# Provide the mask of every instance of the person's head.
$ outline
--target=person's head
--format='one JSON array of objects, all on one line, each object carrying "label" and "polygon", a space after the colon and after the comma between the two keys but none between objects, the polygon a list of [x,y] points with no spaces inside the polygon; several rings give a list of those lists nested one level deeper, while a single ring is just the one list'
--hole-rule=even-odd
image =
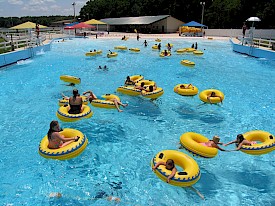
[{"label": "person's head", "polygon": [[218,136],[213,136],[213,137],[212,141],[216,144],[219,143],[220,139],[220,137]]},{"label": "person's head", "polygon": [[152,92],[154,88],[151,84],[149,87],[149,92]]},{"label": "person's head", "polygon": [[127,76],[126,79],[128,81],[130,81],[130,76]]},{"label": "person's head", "polygon": [[141,87],[144,87],[145,83],[143,82],[141,82]]},{"label": "person's head", "polygon": [[73,96],[75,97],[79,96],[78,90],[76,89],[74,89],[73,92]]},{"label": "person's head", "polygon": [[236,139],[238,144],[239,143],[240,143],[245,139],[243,135],[242,134],[238,134]]},{"label": "person's head", "polygon": [[168,159],[166,162],[166,169],[171,170],[175,167],[174,161],[172,159]]},{"label": "person's head", "polygon": [[166,54],[167,51],[168,50],[164,50]]},{"label": "person's head", "polygon": [[54,131],[59,131],[58,128],[59,130],[59,125],[58,121],[54,120],[52,121],[51,121],[50,125],[50,129]]},{"label": "person's head", "polygon": [[52,120],[54,121],[51,121],[49,130],[48,131],[47,135],[50,140],[51,138],[51,134],[54,132],[59,132],[60,131],[60,127],[58,121]]},{"label": "person's head", "polygon": [[211,92],[211,95],[209,96],[214,97],[216,96],[216,93],[215,92]]},{"label": "person's head", "polygon": [[94,52],[96,52],[96,49],[94,49]]},{"label": "person's head", "polygon": [[105,65],[104,68],[105,69],[108,67]]}]

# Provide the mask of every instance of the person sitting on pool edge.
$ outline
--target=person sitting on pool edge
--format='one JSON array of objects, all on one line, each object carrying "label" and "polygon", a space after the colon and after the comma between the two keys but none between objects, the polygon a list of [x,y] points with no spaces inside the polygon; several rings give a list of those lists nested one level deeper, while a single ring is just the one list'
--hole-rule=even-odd
[{"label": "person sitting on pool edge", "polygon": [[127,85],[135,85],[135,82],[130,79],[130,76],[127,76],[124,84]]},{"label": "person sitting on pool edge", "polygon": [[97,96],[90,90],[83,92],[83,95],[89,94],[87,97],[91,104],[92,100],[96,100],[97,98]]},{"label": "person sitting on pool edge", "polygon": [[234,140],[228,143],[222,145],[227,146],[231,144],[236,143],[237,148],[233,150],[230,151],[236,151],[240,150],[243,145],[250,146],[255,145],[253,144],[257,144],[257,142],[256,141],[252,141],[246,140],[242,134],[238,134],[236,140]]},{"label": "person sitting on pool edge", "polygon": [[211,94],[207,96],[207,100],[211,103],[209,104],[212,104],[211,99],[211,97],[216,97],[220,98],[220,102],[222,103],[222,97],[221,96],[216,94],[215,92],[211,92]]},{"label": "person sitting on pool edge", "polygon": [[50,124],[50,129],[49,129],[47,134],[49,143],[48,144],[48,148],[51,149],[56,149],[61,148],[74,142],[76,142],[78,141],[80,137],[76,136],[77,137],[65,138],[65,136],[59,133],[61,130],[58,121],[52,121]]},{"label": "person sitting on pool edge", "polygon": [[205,142],[199,143],[204,146],[216,148],[222,151],[228,151],[224,149],[219,147],[218,144],[222,145],[224,144],[219,142],[220,140],[219,136],[213,136],[213,139],[208,141],[209,142]]},{"label": "person sitting on pool edge", "polygon": [[73,92],[73,97],[72,95],[69,99],[69,105],[70,107],[68,111],[69,114],[79,114],[83,111],[82,102],[83,104],[82,99],[79,94],[77,89],[74,89]]}]

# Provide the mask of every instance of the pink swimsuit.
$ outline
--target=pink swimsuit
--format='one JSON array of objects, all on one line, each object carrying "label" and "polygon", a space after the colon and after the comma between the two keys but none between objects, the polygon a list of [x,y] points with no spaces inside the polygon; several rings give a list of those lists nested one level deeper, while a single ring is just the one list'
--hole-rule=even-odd
[{"label": "pink swimsuit", "polygon": [[204,142],[199,144],[201,144],[201,145],[209,147],[212,147],[211,142]]}]

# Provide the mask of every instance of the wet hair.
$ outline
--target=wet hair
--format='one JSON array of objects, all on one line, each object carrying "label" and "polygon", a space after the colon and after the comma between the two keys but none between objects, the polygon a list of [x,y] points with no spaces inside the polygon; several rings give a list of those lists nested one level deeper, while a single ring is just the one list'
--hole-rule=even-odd
[{"label": "wet hair", "polygon": [[175,166],[174,161],[172,159],[168,159],[166,162],[166,168],[167,170],[167,165],[172,167],[171,168],[170,170],[172,170]]},{"label": "wet hair", "polygon": [[186,87],[182,84],[181,83],[180,88],[184,88]]},{"label": "wet hair", "polygon": [[219,136],[213,136],[212,142],[213,141],[216,145],[220,140]]},{"label": "wet hair", "polygon": [[149,92],[153,92],[154,88],[151,84],[149,87]]},{"label": "wet hair", "polygon": [[51,139],[51,136],[53,132],[57,132],[52,128],[55,127],[57,124],[58,126],[58,121],[54,120],[52,121],[51,121],[49,130],[48,131],[47,135],[49,140]]},{"label": "wet hair", "polygon": [[245,139],[243,135],[242,134],[238,134],[237,137],[237,142],[240,143]]},{"label": "wet hair", "polygon": [[215,92],[211,92],[211,95],[210,96],[212,97],[216,95],[216,93]]},{"label": "wet hair", "polygon": [[142,88],[145,84],[144,82],[141,82],[141,83]]},{"label": "wet hair", "polygon": [[74,89],[73,92],[73,99],[75,100],[77,96],[79,96],[78,90],[76,89]]}]

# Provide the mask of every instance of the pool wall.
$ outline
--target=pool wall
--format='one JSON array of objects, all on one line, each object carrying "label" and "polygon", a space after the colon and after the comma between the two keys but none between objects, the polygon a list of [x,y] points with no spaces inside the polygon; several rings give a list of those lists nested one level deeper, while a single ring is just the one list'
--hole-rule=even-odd
[{"label": "pool wall", "polygon": [[32,47],[22,50],[15,51],[3,54],[0,54],[0,67],[2,67],[15,63],[20,60],[24,60],[32,57],[36,55],[36,53],[42,50],[45,51],[49,51],[51,48],[51,43],[35,47]]},{"label": "pool wall", "polygon": [[265,58],[271,60],[275,60],[275,51],[267,50],[255,47],[253,47],[245,45],[237,44],[232,41],[232,39],[230,39],[230,43],[231,42],[233,47],[233,51],[243,54],[246,54],[253,57],[261,58]]}]

